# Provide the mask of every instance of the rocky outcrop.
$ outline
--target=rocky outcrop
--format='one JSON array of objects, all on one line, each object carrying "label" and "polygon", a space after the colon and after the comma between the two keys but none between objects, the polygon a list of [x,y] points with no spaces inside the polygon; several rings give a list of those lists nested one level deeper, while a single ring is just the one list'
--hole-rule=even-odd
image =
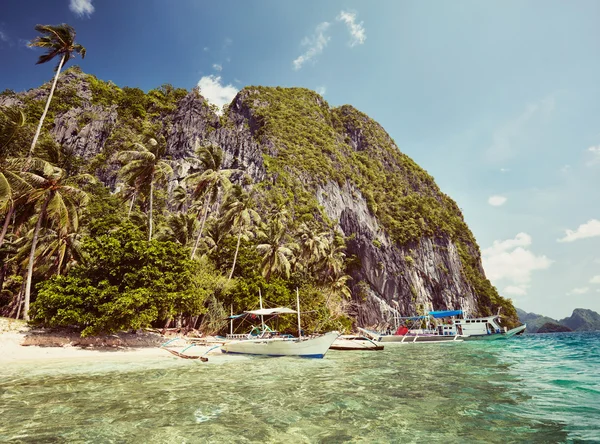
[{"label": "rocky outcrop", "polygon": [[419,306],[438,309],[462,308],[471,312],[476,312],[477,302],[476,296],[463,275],[461,261],[455,245],[447,238],[422,238],[419,243],[410,247],[401,247],[393,243],[368,209],[366,201],[359,190],[348,183],[342,188],[336,183],[331,182],[320,188],[317,197],[329,217],[337,222],[339,228],[347,238],[347,254],[356,256],[360,261],[360,265],[349,270],[353,279],[351,284],[359,325],[374,325],[393,321],[393,309],[405,315],[415,314]]},{"label": "rocky outcrop", "polygon": [[[177,102],[175,110],[163,113],[150,124],[161,123],[168,155],[175,164],[175,176],[168,188],[173,189],[181,178],[194,171],[195,164],[189,160],[198,145],[213,143],[221,147],[224,154],[223,168],[238,170],[234,178],[241,184],[243,175],[248,175],[257,183],[268,180],[275,184],[281,171],[293,176],[303,190],[285,190],[292,195],[297,191],[312,194],[327,216],[347,238],[347,254],[358,259],[349,270],[353,297],[352,312],[360,325],[370,326],[391,321],[393,309],[405,315],[413,315],[420,309],[465,309],[474,314],[480,313],[482,304],[490,308],[490,299],[485,300],[465,272],[464,251],[472,258],[471,270],[492,288],[485,278],[478,249],[455,203],[441,193],[429,175],[402,153],[382,127],[348,105],[332,110],[322,98],[313,92],[297,89],[290,93],[290,103],[272,103],[293,89],[250,87],[241,91],[220,118],[196,89]],[[89,160],[102,153],[115,128],[123,124],[116,104],[106,106],[94,101],[86,75],[78,71],[68,71],[61,77],[58,94],[76,98],[77,105],[55,116],[51,134],[68,152]],[[416,204],[428,205],[432,216],[452,216],[444,230],[429,226],[435,223],[420,214],[406,224],[425,234],[400,244],[389,229],[390,220],[398,226],[401,222],[387,214],[387,224],[377,211],[377,205],[386,202],[385,194],[397,193],[408,198],[416,197]],[[103,166],[95,173],[109,186],[115,188],[117,165],[100,156]],[[364,188],[364,184],[381,177],[394,181],[394,187],[386,182],[376,190]],[[29,99],[42,100],[48,96],[45,87],[22,94]],[[284,159],[282,170],[268,170],[264,159]],[[400,211],[408,214],[413,208],[408,203]],[[351,164],[350,168],[341,173],[343,164]],[[285,132],[294,135],[285,140]]]},{"label": "rocky outcrop", "polygon": [[51,132],[54,139],[64,148],[66,152],[75,153],[79,156],[87,160],[101,153],[106,141],[110,135],[113,128],[117,121],[117,115],[116,106],[105,108],[101,106],[89,105],[82,108],[74,108],[61,115],[56,117],[54,121],[54,126]]}]

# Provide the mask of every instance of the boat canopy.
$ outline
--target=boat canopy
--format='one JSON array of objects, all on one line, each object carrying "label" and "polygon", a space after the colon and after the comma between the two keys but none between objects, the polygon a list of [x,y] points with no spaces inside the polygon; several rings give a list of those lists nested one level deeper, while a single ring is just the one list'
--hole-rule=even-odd
[{"label": "boat canopy", "polygon": [[434,318],[440,318],[456,316],[464,314],[462,310],[447,310],[445,311],[432,311],[428,313],[428,314]]},{"label": "boat canopy", "polygon": [[293,314],[297,313],[296,311],[286,307],[276,307],[278,308],[261,309],[250,311],[244,312],[247,314],[260,315],[264,315],[287,314]]}]

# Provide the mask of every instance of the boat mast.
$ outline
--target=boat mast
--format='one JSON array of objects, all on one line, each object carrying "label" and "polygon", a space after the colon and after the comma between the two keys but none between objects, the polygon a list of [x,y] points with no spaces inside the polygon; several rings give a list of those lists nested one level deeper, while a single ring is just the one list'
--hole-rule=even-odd
[{"label": "boat mast", "polygon": [[233,304],[231,304],[231,309],[230,326],[230,334],[233,335]]},{"label": "boat mast", "polygon": [[[262,310],[263,309],[262,298],[261,290],[259,287],[259,298],[260,310]],[[261,313],[260,317],[261,317],[262,332],[264,333],[265,331],[264,317]]]},{"label": "boat mast", "polygon": [[300,309],[299,292],[298,287],[297,286],[296,290],[297,300],[297,310],[298,330],[298,336],[299,340],[302,336],[301,331]]}]

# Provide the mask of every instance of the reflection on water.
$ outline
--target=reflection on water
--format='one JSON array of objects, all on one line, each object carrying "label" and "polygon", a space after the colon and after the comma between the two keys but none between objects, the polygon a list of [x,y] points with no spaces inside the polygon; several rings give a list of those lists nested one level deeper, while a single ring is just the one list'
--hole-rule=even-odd
[{"label": "reflection on water", "polygon": [[599,334],[525,336],[506,342],[484,343],[423,344],[387,346],[383,352],[331,352],[322,360],[214,356],[206,363],[178,359],[165,354],[164,358],[136,358],[136,362],[47,362],[40,364],[11,364],[0,370],[0,441],[31,442],[253,442],[387,442],[391,441],[468,442],[562,442],[576,440],[600,441],[600,383],[598,373],[600,366]]}]

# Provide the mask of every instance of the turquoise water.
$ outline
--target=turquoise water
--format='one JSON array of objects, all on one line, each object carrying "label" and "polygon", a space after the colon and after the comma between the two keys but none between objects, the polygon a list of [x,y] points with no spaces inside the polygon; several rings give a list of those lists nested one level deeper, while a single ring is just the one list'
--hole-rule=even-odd
[{"label": "turquoise water", "polygon": [[10,364],[0,369],[0,442],[128,442],[151,443],[237,442],[457,442],[600,442],[600,334],[572,334],[526,335],[506,341],[386,346],[383,352],[329,352],[323,360],[226,356],[211,356],[208,364],[179,359],[165,353],[164,358],[136,358],[135,362],[105,359],[102,363],[65,361]]}]

